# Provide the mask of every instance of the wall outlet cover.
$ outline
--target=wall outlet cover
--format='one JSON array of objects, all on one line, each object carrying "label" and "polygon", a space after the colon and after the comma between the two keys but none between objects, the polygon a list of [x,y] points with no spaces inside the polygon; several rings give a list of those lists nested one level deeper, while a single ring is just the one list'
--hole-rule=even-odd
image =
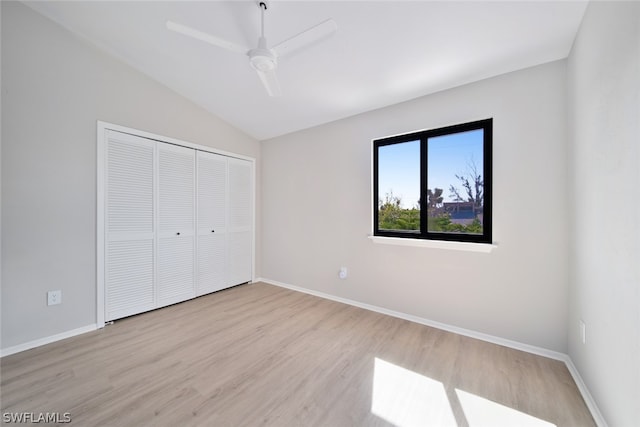
[{"label": "wall outlet cover", "polygon": [[55,290],[53,291],[48,291],[47,294],[47,305],[49,306],[54,305],[61,304],[62,292],[61,290]]}]

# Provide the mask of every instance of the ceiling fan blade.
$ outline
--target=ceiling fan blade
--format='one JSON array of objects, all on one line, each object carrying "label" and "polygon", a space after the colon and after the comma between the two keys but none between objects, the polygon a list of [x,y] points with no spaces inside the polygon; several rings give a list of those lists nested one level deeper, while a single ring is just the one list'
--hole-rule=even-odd
[{"label": "ceiling fan blade", "polygon": [[330,36],[337,30],[337,23],[332,19],[327,19],[321,23],[302,32],[278,44],[272,48],[279,57],[289,54],[301,48],[312,44]]},{"label": "ceiling fan blade", "polygon": [[170,21],[166,21],[166,25],[167,29],[202,41],[227,50],[244,54],[246,54],[249,49],[234,43],[200,31],[187,26]]},{"label": "ceiling fan blade", "polygon": [[282,92],[276,74],[275,69],[271,69],[266,71],[256,70],[258,75],[264,86],[269,96],[274,97],[278,97],[282,95]]}]

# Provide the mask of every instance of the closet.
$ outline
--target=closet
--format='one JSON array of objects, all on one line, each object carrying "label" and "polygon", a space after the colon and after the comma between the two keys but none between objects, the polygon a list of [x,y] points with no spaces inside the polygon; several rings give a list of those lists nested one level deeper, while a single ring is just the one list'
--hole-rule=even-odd
[{"label": "closet", "polygon": [[105,128],[99,148],[98,210],[98,245],[105,245],[99,252],[98,271],[99,294],[103,290],[103,299],[104,321],[109,321],[187,300],[252,280],[253,256],[253,188],[254,162],[248,159],[215,153],[192,146],[181,145]]}]

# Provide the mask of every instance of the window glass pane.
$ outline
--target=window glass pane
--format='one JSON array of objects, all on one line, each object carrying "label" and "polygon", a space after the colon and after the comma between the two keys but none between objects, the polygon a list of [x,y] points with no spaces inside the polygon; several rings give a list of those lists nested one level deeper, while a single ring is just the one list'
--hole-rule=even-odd
[{"label": "window glass pane", "polygon": [[427,228],[429,232],[476,234],[483,234],[484,183],[483,160],[483,129],[470,131],[429,138],[428,143],[427,198],[428,220]]},{"label": "window glass pane", "polygon": [[401,230],[420,231],[420,211],[419,207],[420,191],[420,140],[412,141],[378,147],[378,229],[383,230]]}]

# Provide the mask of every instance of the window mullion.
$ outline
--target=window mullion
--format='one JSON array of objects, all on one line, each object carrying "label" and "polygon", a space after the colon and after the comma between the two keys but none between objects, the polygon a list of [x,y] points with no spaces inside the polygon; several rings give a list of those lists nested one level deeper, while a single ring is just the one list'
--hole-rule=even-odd
[{"label": "window mullion", "polygon": [[420,231],[421,237],[426,237],[428,230],[428,193],[427,195],[428,184],[427,180],[428,174],[427,166],[428,167],[427,155],[428,151],[427,143],[428,145],[428,139],[426,136],[422,136],[420,140],[420,207]]}]

